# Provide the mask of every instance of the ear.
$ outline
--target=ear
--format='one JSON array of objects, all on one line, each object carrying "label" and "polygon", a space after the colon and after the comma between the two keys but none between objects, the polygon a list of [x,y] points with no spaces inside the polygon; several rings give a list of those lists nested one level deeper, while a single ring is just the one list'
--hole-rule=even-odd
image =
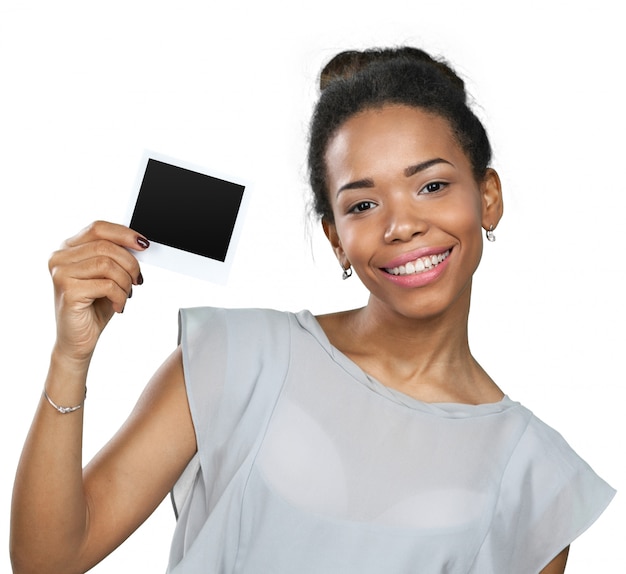
[{"label": "ear", "polygon": [[344,269],[349,266],[349,262],[342,247],[340,238],[334,223],[325,218],[321,220],[324,232],[331,245],[334,252],[340,264]]},{"label": "ear", "polygon": [[488,167],[484,178],[480,185],[482,202],[482,226],[486,231],[492,226],[496,228],[503,214],[503,203],[501,181],[496,171]]}]

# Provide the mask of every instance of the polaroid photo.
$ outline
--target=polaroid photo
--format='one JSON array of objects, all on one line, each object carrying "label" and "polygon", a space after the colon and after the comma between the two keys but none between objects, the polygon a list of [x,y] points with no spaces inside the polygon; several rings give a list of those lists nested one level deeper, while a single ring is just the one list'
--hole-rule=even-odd
[{"label": "polaroid photo", "polygon": [[126,224],[149,239],[151,246],[147,251],[135,253],[140,261],[220,284],[226,284],[241,232],[250,194],[250,183],[239,177],[235,177],[194,165],[151,151],[146,151],[142,160],[136,185],[129,207]]}]

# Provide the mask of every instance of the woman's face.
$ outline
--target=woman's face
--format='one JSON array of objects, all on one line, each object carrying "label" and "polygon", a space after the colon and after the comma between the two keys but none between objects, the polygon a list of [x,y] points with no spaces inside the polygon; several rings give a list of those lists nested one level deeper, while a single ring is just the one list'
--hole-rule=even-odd
[{"label": "woman's face", "polygon": [[370,305],[374,304],[410,317],[425,317],[437,315],[455,305],[468,306],[472,276],[482,255],[482,229],[497,225],[502,211],[500,183],[496,173],[489,169],[483,182],[476,182],[469,160],[457,142],[447,120],[422,110],[402,105],[387,105],[381,108],[366,110],[347,120],[330,141],[326,153],[327,178],[334,223],[324,222],[325,231],[343,267],[351,264],[371,294]]}]

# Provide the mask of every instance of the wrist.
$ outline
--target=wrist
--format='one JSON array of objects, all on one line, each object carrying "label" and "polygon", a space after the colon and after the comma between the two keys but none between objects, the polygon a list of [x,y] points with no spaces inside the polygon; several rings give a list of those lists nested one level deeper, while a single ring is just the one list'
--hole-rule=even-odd
[{"label": "wrist", "polygon": [[88,370],[91,357],[80,359],[67,355],[55,346],[52,352],[49,370],[44,387],[44,394],[52,398],[57,405],[76,405],[84,401],[86,389],[86,383]]},{"label": "wrist", "polygon": [[44,384],[43,393],[44,402],[55,409],[60,413],[66,414],[78,410],[83,406],[86,395],[86,383],[89,360],[77,360],[64,354],[55,348],[52,353],[49,371]]},{"label": "wrist", "polygon": [[83,400],[79,404],[72,406],[65,406],[57,405],[48,394],[44,384],[43,396],[53,408],[62,414],[69,414],[74,412],[82,408],[85,402],[87,395],[87,389],[85,385],[85,394]]},{"label": "wrist", "polygon": [[87,373],[92,358],[93,352],[83,355],[77,355],[67,352],[59,342],[57,341],[54,346],[51,355],[51,368],[57,369],[62,371],[66,371],[77,374]]}]

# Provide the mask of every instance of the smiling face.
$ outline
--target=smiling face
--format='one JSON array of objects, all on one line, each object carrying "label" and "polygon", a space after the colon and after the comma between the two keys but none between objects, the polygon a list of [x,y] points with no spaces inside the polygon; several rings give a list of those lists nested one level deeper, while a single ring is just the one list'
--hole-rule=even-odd
[{"label": "smiling face", "polygon": [[454,307],[467,313],[472,277],[482,255],[482,229],[497,225],[503,211],[499,179],[493,170],[488,170],[483,181],[477,182],[468,159],[455,138],[448,122],[442,118],[419,109],[401,105],[388,105],[361,112],[347,120],[330,141],[326,151],[327,184],[335,222],[324,222],[325,231],[342,266],[351,264],[371,294],[370,306],[416,318],[434,316]]}]

